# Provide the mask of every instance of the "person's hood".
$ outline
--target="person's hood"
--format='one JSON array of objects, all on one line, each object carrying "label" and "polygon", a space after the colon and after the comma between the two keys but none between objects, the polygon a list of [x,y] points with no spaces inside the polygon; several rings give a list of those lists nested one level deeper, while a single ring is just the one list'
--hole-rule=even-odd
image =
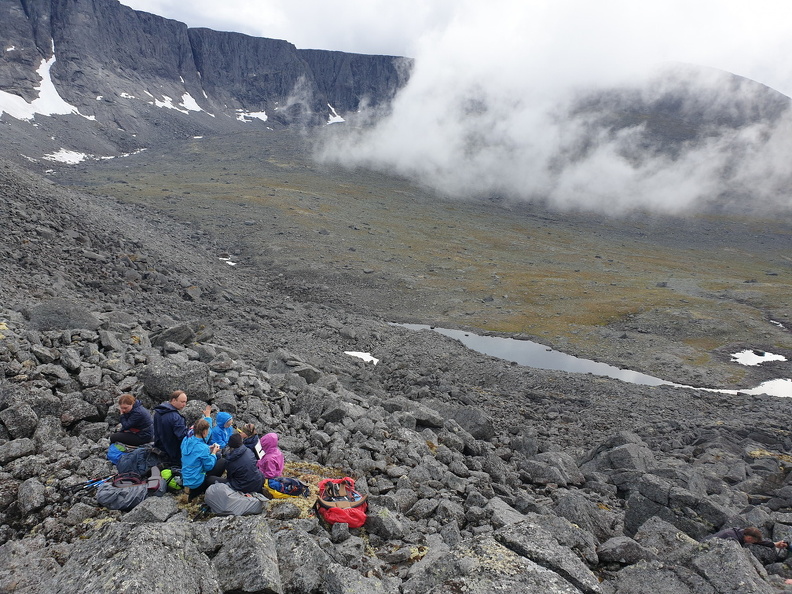
[{"label": "person's hood", "polygon": [[218,412],[216,419],[216,427],[223,429],[225,429],[225,425],[232,417],[231,413],[223,412]]},{"label": "person's hood", "polygon": [[180,412],[168,402],[163,402],[155,407],[154,411],[159,414],[163,414],[171,412]]},{"label": "person's hood", "polygon": [[273,450],[278,447],[278,435],[275,433],[268,433],[261,437],[260,442],[261,447],[265,452],[269,452]]}]

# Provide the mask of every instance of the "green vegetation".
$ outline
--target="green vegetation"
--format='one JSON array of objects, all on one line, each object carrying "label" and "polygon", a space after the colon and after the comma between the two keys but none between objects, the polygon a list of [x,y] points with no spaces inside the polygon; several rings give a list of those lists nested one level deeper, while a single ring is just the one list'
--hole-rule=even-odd
[{"label": "green vegetation", "polygon": [[313,164],[290,132],[187,140],[186,146],[170,147],[82,167],[69,174],[69,181],[89,191],[155,207],[170,215],[191,221],[241,252],[247,263],[307,284],[325,286],[318,300],[330,294],[348,303],[358,302],[393,319],[528,335],[584,353],[603,341],[596,329],[608,327],[663,337],[685,346],[680,358],[692,365],[708,364],[712,352],[727,345],[767,337],[770,346],[792,350],[792,333],[774,332],[767,318],[792,323],[792,260],[787,252],[792,234],[790,221],[721,216],[665,218],[635,215],[616,220],[592,213],[559,213],[528,206],[442,200],[400,179],[379,173]]}]

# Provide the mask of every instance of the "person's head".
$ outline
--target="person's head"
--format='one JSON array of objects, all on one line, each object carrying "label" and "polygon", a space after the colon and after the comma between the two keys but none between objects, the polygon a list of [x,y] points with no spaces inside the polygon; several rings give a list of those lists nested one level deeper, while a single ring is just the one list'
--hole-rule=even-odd
[{"label": "person's head", "polygon": [[228,442],[228,447],[235,449],[241,447],[243,442],[242,436],[240,433],[236,432],[229,437]]},{"label": "person's head", "polygon": [[210,426],[208,420],[202,418],[195,422],[193,427],[193,431],[195,436],[203,440],[208,435]]},{"label": "person's head", "polygon": [[746,544],[754,544],[758,543],[764,539],[761,532],[758,528],[754,527],[748,527],[743,530],[743,538]]},{"label": "person's head", "polygon": [[260,439],[260,444],[262,448],[265,452],[274,452],[278,447],[278,435],[273,432],[263,435]]},{"label": "person's head", "polygon": [[256,434],[255,426],[253,423],[249,423],[242,426],[239,430],[245,438],[250,437]]},{"label": "person's head", "polygon": [[178,410],[182,410],[186,406],[187,402],[187,395],[184,391],[178,390],[172,393],[170,399],[170,404]]},{"label": "person's head", "polygon": [[132,409],[136,400],[132,394],[124,394],[119,397],[118,404],[119,408],[122,414],[128,414]]},{"label": "person's head", "polygon": [[233,422],[233,418],[231,414],[226,412],[221,411],[217,415],[216,420],[217,426],[223,428],[227,428],[231,426]]}]

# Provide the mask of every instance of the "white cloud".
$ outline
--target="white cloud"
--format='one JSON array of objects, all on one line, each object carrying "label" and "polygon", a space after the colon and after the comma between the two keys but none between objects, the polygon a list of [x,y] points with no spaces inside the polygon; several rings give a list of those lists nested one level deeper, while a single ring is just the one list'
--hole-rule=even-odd
[{"label": "white cloud", "polygon": [[[503,196],[514,199],[547,201],[562,208],[592,208],[609,212],[643,209],[678,212],[696,208],[728,189],[750,189],[762,203],[788,207],[789,197],[778,192],[788,179],[784,164],[792,155],[785,141],[791,123],[784,121],[773,129],[764,125],[715,135],[678,157],[660,154],[654,159],[637,159],[628,149],[639,140],[640,126],[594,137],[586,117],[569,118],[568,109],[583,91],[621,87],[643,88],[645,98],[657,97],[670,83],[698,88],[713,109],[725,100],[712,84],[724,85],[723,72],[703,69],[694,77],[683,67],[662,62],[687,56],[689,62],[706,63],[729,57],[732,47],[719,38],[740,15],[733,12],[723,16],[710,1],[689,5],[674,1],[660,5],[637,5],[631,2],[609,2],[607,11],[597,4],[561,0],[551,3],[516,3],[496,0],[490,3],[460,2],[464,8],[446,28],[424,36],[419,43],[415,69],[408,85],[397,97],[391,115],[376,126],[353,131],[351,136],[328,148],[323,157],[353,166],[362,165],[413,177],[450,196]],[[712,31],[694,27],[707,10],[720,15],[708,20]],[[585,141],[588,145],[584,155],[574,157]],[[744,152],[742,160],[735,162],[735,150]],[[769,33],[766,26],[756,33]]]},{"label": "white cloud", "polygon": [[[588,125],[585,119],[572,120],[562,115],[580,90],[650,82],[647,92],[659,92],[663,78],[652,78],[661,63],[680,62],[722,69],[757,80],[792,95],[792,37],[786,1],[761,0],[751,3],[733,0],[665,0],[661,2],[558,0],[399,0],[339,0],[331,4],[314,0],[228,0],[220,5],[208,0],[124,0],[125,4],[199,26],[289,40],[299,47],[413,56],[417,63],[408,87],[400,93],[389,119],[327,150],[328,157],[350,165],[366,165],[409,175],[452,195],[500,195],[527,200],[544,199],[564,208],[636,209],[647,208],[675,212],[695,207],[725,189],[750,189],[762,202],[788,207],[789,198],[782,191],[787,179],[779,176],[792,156],[787,139],[792,123],[783,120],[776,128],[757,127],[715,136],[675,160],[667,156],[636,161],[624,153],[637,137],[637,129],[596,137],[584,157],[572,158]],[[744,157],[735,161],[735,151],[742,151]]]}]

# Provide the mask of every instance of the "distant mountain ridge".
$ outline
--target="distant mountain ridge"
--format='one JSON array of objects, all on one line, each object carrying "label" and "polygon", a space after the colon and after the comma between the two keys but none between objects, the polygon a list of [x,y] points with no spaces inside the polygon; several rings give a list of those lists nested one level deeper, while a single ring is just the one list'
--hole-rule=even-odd
[{"label": "distant mountain ridge", "polygon": [[251,125],[318,125],[340,120],[364,106],[386,106],[410,75],[411,59],[317,50],[299,50],[290,42],[200,28],[188,28],[185,24],[124,6],[116,0],[0,0],[0,34],[3,40],[0,65],[0,112],[3,108],[2,97],[25,100],[29,105],[38,98],[42,86],[41,65],[55,57],[48,72],[59,96],[75,111],[56,118],[36,118],[37,127],[22,126],[7,113],[0,116],[0,136],[33,159],[59,146],[71,150],[110,155],[150,145],[164,136],[225,132]]}]

